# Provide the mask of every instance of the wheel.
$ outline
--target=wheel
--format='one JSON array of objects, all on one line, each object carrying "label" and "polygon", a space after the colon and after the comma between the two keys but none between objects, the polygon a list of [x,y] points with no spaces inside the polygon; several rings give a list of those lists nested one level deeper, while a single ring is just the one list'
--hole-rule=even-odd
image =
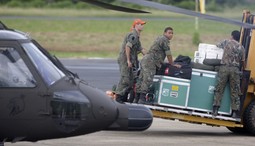
[{"label": "wheel", "polygon": [[244,112],[243,121],[245,129],[247,129],[247,130],[250,134],[255,135],[255,101],[253,100],[247,107]]},{"label": "wheel", "polygon": [[236,134],[246,134],[249,132],[245,129],[247,128],[241,127],[226,127],[227,129]]}]

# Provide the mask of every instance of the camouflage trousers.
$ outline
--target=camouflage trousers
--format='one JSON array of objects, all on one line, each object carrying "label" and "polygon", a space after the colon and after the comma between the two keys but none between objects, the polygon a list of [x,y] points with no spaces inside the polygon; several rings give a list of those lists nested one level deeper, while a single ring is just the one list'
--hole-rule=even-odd
[{"label": "camouflage trousers", "polygon": [[238,68],[238,67],[220,66],[217,78],[217,83],[215,91],[213,106],[220,106],[224,91],[225,88],[228,81],[230,84],[230,89],[231,95],[230,93],[231,99],[231,106],[232,110],[239,110],[240,106],[240,94],[241,96],[240,87],[240,72]]},{"label": "camouflage trousers", "polygon": [[152,62],[154,61],[149,60],[144,58],[141,62],[141,69],[138,80],[136,86],[136,92],[139,93],[148,93],[149,91],[149,87],[152,86],[153,82],[154,75],[156,74],[156,67],[155,63]]},{"label": "camouflage trousers", "polygon": [[132,87],[134,83],[134,77],[133,73],[132,68],[128,68],[127,63],[120,63],[119,61],[120,76],[120,80],[117,86],[116,90],[116,94],[123,96],[127,93],[129,92]]}]

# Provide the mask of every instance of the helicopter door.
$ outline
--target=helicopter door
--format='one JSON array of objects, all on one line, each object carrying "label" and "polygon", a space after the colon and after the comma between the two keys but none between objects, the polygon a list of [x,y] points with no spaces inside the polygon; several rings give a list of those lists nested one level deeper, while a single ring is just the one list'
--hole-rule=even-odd
[{"label": "helicopter door", "polygon": [[38,79],[33,71],[31,71],[31,64],[25,55],[18,43],[15,41],[0,41],[0,104],[1,102],[0,110],[1,114],[0,119],[17,119],[17,122],[22,119],[35,119],[42,118],[41,113],[45,113],[47,110],[46,105],[46,100],[45,96],[41,96],[38,91],[43,92],[42,88],[38,86]]}]

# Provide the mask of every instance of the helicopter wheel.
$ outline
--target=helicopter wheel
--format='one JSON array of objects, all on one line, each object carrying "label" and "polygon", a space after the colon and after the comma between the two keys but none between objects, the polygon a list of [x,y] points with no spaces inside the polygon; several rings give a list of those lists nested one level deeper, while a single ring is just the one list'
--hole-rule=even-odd
[{"label": "helicopter wheel", "polygon": [[255,101],[253,100],[247,107],[244,112],[243,120],[244,124],[244,126],[247,131],[248,132],[253,135],[255,135]]}]

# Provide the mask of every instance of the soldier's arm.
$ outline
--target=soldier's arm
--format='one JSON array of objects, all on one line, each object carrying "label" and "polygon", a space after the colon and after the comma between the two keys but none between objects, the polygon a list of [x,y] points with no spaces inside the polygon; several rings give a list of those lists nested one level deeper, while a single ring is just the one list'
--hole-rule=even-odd
[{"label": "soldier's arm", "polygon": [[129,68],[133,67],[132,66],[132,64],[130,58],[130,47],[127,45],[126,44],[125,51],[127,59],[127,63]]},{"label": "soldier's arm", "polygon": [[179,64],[174,64],[172,57],[172,55],[167,55],[168,63],[172,65],[173,66],[178,67],[176,68],[181,68],[181,65]]},{"label": "soldier's arm", "polygon": [[166,56],[169,63],[169,64],[173,65],[173,61],[172,56],[169,45],[169,40],[168,42],[163,39],[159,40],[160,47],[165,51]]},{"label": "soldier's arm", "polygon": [[174,64],[172,56],[169,45],[169,43],[165,41],[163,41],[162,40],[161,45],[163,48],[166,54],[167,59],[169,64],[170,64],[178,68],[179,68],[182,66],[178,64]]},{"label": "soldier's arm", "polygon": [[215,45],[219,48],[224,49],[225,45],[227,44],[228,40],[224,40]]},{"label": "soldier's arm", "polygon": [[165,51],[169,64],[170,64],[178,68],[181,68],[181,65],[179,64],[174,64],[173,59],[169,46],[167,44],[167,47]]},{"label": "soldier's arm", "polygon": [[144,48],[140,47],[141,48],[137,50],[137,53],[139,54],[142,53],[140,54],[145,55],[146,54],[146,50]]},{"label": "soldier's arm", "polygon": [[141,53],[144,55],[147,53],[145,49],[143,48],[142,47]]},{"label": "soldier's arm", "polygon": [[134,43],[135,43],[136,38],[132,33],[130,34],[129,34],[127,39],[127,43],[125,47],[125,52],[126,54],[128,67],[131,68],[132,66],[131,59],[130,61],[130,56],[131,48],[132,48]]},{"label": "soldier's arm", "polygon": [[173,65],[173,62],[172,55],[167,55],[167,59],[169,64]]}]

